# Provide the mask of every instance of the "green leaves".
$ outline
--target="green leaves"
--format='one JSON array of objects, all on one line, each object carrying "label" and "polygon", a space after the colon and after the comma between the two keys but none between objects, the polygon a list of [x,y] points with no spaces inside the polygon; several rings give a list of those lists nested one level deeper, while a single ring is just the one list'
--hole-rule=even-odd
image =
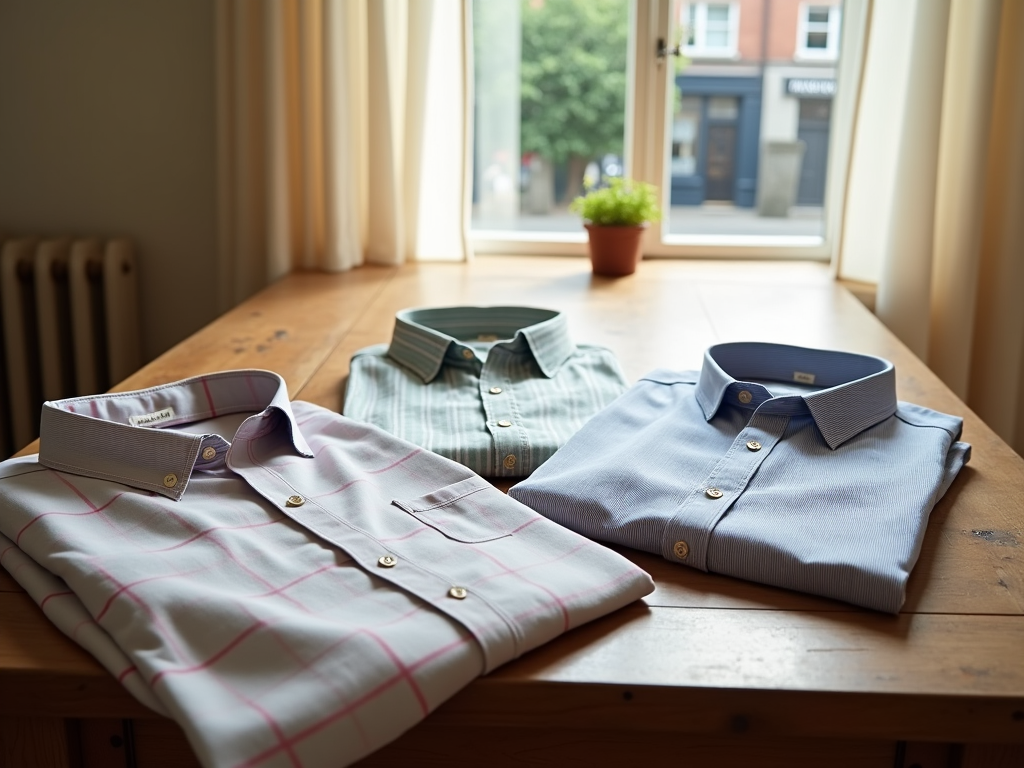
[{"label": "green leaves", "polygon": [[626,89],[628,10],[627,0],[523,0],[521,7],[522,36],[521,95],[521,151],[536,153],[555,163],[563,163],[573,156],[589,159],[606,154],[622,154]]},{"label": "green leaves", "polygon": [[570,210],[579,214],[590,223],[608,226],[635,226],[646,222],[659,220],[661,213],[657,203],[657,188],[648,183],[619,178],[612,178],[606,187],[591,190],[571,203]]}]

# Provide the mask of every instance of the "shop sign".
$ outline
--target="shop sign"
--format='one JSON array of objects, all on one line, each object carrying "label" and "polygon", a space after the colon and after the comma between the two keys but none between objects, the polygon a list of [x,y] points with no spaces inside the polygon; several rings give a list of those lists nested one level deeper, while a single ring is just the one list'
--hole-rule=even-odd
[{"label": "shop sign", "polygon": [[789,78],[785,79],[785,94],[799,97],[831,98],[835,95],[836,81],[832,79]]}]

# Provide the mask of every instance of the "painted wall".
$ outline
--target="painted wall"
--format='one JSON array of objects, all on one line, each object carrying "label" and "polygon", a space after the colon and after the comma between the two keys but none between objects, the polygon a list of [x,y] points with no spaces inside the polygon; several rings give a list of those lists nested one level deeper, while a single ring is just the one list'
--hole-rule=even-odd
[{"label": "painted wall", "polygon": [[214,5],[206,0],[138,3],[131,0],[35,0],[0,3],[0,232],[22,234],[98,233],[127,235],[136,242],[140,260],[143,355],[148,360],[216,317],[216,206]]}]

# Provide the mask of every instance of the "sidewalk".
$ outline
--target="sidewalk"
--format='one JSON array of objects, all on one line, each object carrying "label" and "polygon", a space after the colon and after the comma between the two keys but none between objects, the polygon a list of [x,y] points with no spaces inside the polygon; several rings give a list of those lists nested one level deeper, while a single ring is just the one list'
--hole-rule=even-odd
[{"label": "sidewalk", "polygon": [[[740,208],[727,204],[710,203],[699,206],[673,206],[669,213],[669,235],[823,235],[823,207],[792,207],[787,218],[761,217],[754,208]],[[473,231],[490,230],[536,232],[580,232],[583,226],[577,215],[561,207],[546,215],[522,215],[512,219],[481,219],[474,208],[472,226]]]}]

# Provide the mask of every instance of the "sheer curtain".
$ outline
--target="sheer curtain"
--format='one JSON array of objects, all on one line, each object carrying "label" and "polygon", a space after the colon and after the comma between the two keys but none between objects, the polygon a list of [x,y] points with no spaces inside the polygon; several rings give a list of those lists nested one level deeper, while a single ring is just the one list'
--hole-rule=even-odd
[{"label": "sheer curtain", "polygon": [[1024,453],[1024,48],[1019,39],[1024,31],[1024,3],[1013,0],[918,0],[911,3],[873,3],[846,199],[839,276],[877,283],[876,313],[944,382],[1020,453]]},{"label": "sheer curtain", "polygon": [[342,271],[364,263],[399,264],[412,259],[464,259],[468,258],[466,176],[469,140],[464,4],[455,0],[218,0],[217,19],[220,299],[226,309],[278,277],[296,269]]}]

